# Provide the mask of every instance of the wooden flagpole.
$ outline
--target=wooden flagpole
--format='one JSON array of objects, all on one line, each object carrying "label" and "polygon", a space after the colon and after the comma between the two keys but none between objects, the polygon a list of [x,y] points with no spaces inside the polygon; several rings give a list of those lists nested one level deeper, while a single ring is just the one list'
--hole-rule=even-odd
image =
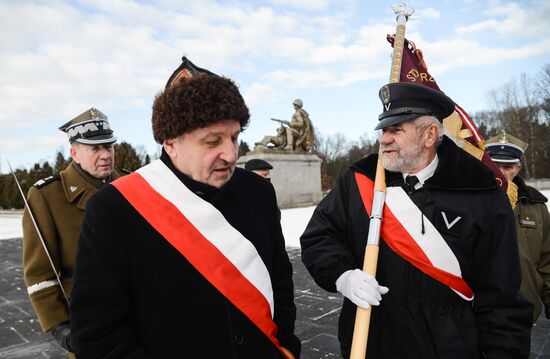
[{"label": "wooden flagpole", "polygon": [[[385,173],[382,163],[381,157],[379,154],[377,165],[374,187],[374,196],[370,219],[365,256],[363,266],[363,270],[373,276],[376,275],[379,247],[379,237],[386,192]],[[405,33],[405,23],[415,10],[404,4],[392,6],[392,7],[397,16],[397,25],[392,58],[392,63],[389,83],[399,82],[403,52]],[[357,306],[350,359],[365,359],[366,354],[370,321],[371,313],[371,307],[365,309]]]}]

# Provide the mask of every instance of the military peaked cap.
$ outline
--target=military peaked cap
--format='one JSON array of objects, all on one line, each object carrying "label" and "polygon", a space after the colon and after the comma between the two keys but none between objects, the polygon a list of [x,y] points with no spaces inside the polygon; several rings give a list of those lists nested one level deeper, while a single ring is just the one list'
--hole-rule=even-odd
[{"label": "military peaked cap", "polygon": [[245,164],[244,168],[248,170],[258,170],[269,169],[269,170],[273,169],[272,165],[266,161],[265,160],[257,159],[252,159],[248,161]]},{"label": "military peaked cap", "polygon": [[519,163],[523,154],[528,146],[528,144],[513,136],[505,133],[501,133],[488,139],[486,143],[486,150],[493,162],[500,163]]},{"label": "military peaked cap", "polygon": [[385,84],[378,93],[383,105],[383,112],[379,116],[379,124],[374,128],[377,130],[406,121],[412,120],[418,117],[426,115],[435,117],[441,122],[447,117],[453,113],[455,105],[451,99],[441,92],[420,84],[404,82]]},{"label": "military peaked cap", "polygon": [[116,142],[116,137],[113,136],[113,132],[107,120],[107,116],[93,107],[86,111],[59,127],[60,130],[66,133],[70,142],[77,142],[88,145],[109,144]]}]

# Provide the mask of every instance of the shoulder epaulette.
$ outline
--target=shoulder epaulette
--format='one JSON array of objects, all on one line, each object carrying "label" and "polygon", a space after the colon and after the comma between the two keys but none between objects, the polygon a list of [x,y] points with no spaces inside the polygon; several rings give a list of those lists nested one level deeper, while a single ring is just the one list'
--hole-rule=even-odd
[{"label": "shoulder epaulette", "polygon": [[60,179],[60,178],[59,174],[55,174],[55,175],[44,178],[39,180],[33,184],[33,186],[39,189],[55,181]]},{"label": "shoulder epaulette", "polygon": [[546,203],[548,200],[542,193],[535,188],[527,185],[526,192],[525,194],[527,199],[531,202],[544,203]]}]

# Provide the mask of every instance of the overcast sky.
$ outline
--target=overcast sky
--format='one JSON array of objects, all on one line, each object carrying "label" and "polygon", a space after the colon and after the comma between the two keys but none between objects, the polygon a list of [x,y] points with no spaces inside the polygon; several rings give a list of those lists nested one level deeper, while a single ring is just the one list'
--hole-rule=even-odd
[{"label": "overcast sky", "polygon": [[[391,51],[385,35],[395,32],[395,18],[390,1],[301,0],[241,1],[176,0],[142,1],[94,0],[72,1],[0,1],[0,148],[1,172],[7,172],[6,158],[16,167],[29,167],[37,161],[53,160],[58,148],[68,154],[67,138],[56,128],[92,106],[106,114],[118,138],[144,148],[152,155],[159,150],[152,138],[150,120],[152,102],[184,54],[197,65],[234,79],[238,84],[251,111],[251,125],[240,137],[252,146],[265,135],[275,134],[277,126],[270,118],[290,119],[293,113],[292,102],[299,97],[318,131],[324,135],[343,133],[348,140],[357,140],[361,135],[376,136],[373,130],[382,107],[378,98],[378,89],[388,81]],[[523,73],[534,77],[550,59],[550,1],[492,1],[474,0],[424,1],[409,2],[416,12],[407,24],[407,36],[422,50],[430,71],[443,91],[471,114],[489,108],[487,92],[518,78]]]}]

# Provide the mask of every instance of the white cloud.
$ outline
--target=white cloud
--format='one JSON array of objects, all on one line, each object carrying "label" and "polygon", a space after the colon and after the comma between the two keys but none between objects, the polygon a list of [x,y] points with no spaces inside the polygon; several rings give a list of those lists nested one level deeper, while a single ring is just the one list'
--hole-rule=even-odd
[{"label": "white cloud", "polygon": [[457,28],[456,34],[470,34],[474,35],[486,31],[490,31],[502,35],[511,35],[524,37],[545,34],[550,34],[550,23],[548,19],[550,16],[550,3],[547,1],[536,2],[532,8],[525,8],[516,3],[511,3],[504,5],[496,2],[485,14],[490,18],[477,23]]},{"label": "white cloud", "polygon": [[291,88],[326,87],[339,87],[353,84],[355,83],[387,76],[387,71],[376,70],[372,70],[366,67],[355,66],[351,66],[347,68],[337,68],[329,67],[312,70],[298,71],[293,70],[289,71],[275,71],[267,74],[263,77],[267,82],[279,87],[283,86]]},{"label": "white cloud", "polygon": [[271,85],[267,83],[254,83],[250,86],[242,90],[245,101],[248,106],[252,106],[258,103],[266,101],[272,101],[280,99],[283,95],[283,92],[277,87]]},{"label": "white cloud", "polygon": [[442,16],[441,15],[440,11],[436,9],[427,7],[429,8],[424,8],[418,11],[416,15],[418,15],[419,18],[431,20],[429,19],[438,19]]},{"label": "white cloud", "polygon": [[[12,24],[18,46],[6,46],[0,54],[0,65],[4,70],[0,75],[0,96],[8,100],[0,116],[0,125],[5,126],[21,126],[12,122],[12,118],[24,118],[26,127],[54,118],[69,118],[94,104],[119,108],[134,106],[145,98],[151,97],[161,84],[155,76],[155,71],[163,64],[153,54],[162,58],[178,58],[173,48],[154,39],[152,29],[145,26],[125,27],[100,15],[86,14],[63,4],[50,7],[16,3],[3,13],[1,21],[15,17],[19,19],[19,24]],[[27,31],[31,25],[34,31]],[[47,14],[43,17],[37,14]]]},{"label": "white cloud", "polygon": [[[84,2],[85,10],[58,2],[46,5],[26,3],[1,4],[0,26],[16,35],[2,37],[3,50],[0,54],[0,67],[10,70],[0,74],[0,97],[10,99],[0,115],[0,125],[9,127],[22,125],[9,119],[25,118],[24,126],[32,126],[54,118],[68,118],[93,104],[100,108],[123,108],[138,105],[145,106],[162,85],[182,54],[188,54],[191,59],[205,67],[224,73],[229,70],[239,71],[239,63],[260,59],[285,61],[284,67],[292,64],[315,65],[364,60],[372,56],[372,47],[363,46],[366,30],[351,38],[343,31],[348,13],[333,13],[329,16],[309,17],[307,23],[299,13],[276,14],[271,8],[263,7],[256,8],[228,6],[206,1],[192,3],[178,11],[161,6],[155,7],[131,1],[103,1]],[[302,2],[297,5],[307,6],[308,2]],[[319,6],[326,6],[321,2],[314,2]]]},{"label": "white cloud", "polygon": [[422,49],[429,55],[428,62],[430,72],[434,75],[456,68],[483,65],[491,65],[511,60],[517,60],[539,55],[546,53],[550,53],[550,39],[545,39],[538,42],[517,48],[491,47],[484,46],[474,41],[457,39],[452,41],[442,41],[429,44]]},{"label": "white cloud", "polygon": [[[0,2],[0,49],[0,96],[3,106],[0,116],[1,136],[9,131],[16,136],[27,136],[28,129],[52,124],[50,133],[56,133],[55,127],[91,106],[97,107],[108,115],[112,112],[125,114],[125,110],[148,112],[154,95],[163,87],[168,76],[179,64],[180,57],[185,54],[198,65],[239,80],[248,105],[273,102],[284,97],[289,89],[340,87],[373,79],[386,78],[389,70],[391,49],[384,36],[395,31],[394,16],[390,9],[380,13],[374,5],[368,4],[369,18],[363,19],[357,14],[358,2],[300,1],[275,0],[257,5],[252,2],[225,2],[202,0],[160,0],[147,3],[129,0],[82,0],[78,2],[59,1],[43,2]],[[548,41],[550,37],[549,3],[542,1],[531,7],[510,3],[493,5],[491,13],[480,15],[478,23],[460,27],[444,41],[437,39],[433,33],[423,36],[433,24],[443,22],[446,13],[435,8],[426,8],[419,11],[418,20],[407,23],[407,34],[425,53],[431,72],[435,74],[466,66],[495,64],[507,60],[526,58],[550,52]],[[488,40],[482,33],[526,35],[534,36],[518,46]]]},{"label": "white cloud", "polygon": [[321,10],[326,8],[329,4],[330,0],[269,0],[269,3],[276,5],[292,7],[293,8],[297,8],[311,10]]},{"label": "white cloud", "polygon": [[36,136],[33,139],[31,144],[27,139],[13,137],[7,138],[6,137],[0,138],[0,149],[2,149],[2,155],[7,158],[11,155],[22,152],[29,151],[38,151],[44,153],[53,155],[54,153],[53,149],[67,145],[67,141],[66,137],[60,132],[56,134]]}]

